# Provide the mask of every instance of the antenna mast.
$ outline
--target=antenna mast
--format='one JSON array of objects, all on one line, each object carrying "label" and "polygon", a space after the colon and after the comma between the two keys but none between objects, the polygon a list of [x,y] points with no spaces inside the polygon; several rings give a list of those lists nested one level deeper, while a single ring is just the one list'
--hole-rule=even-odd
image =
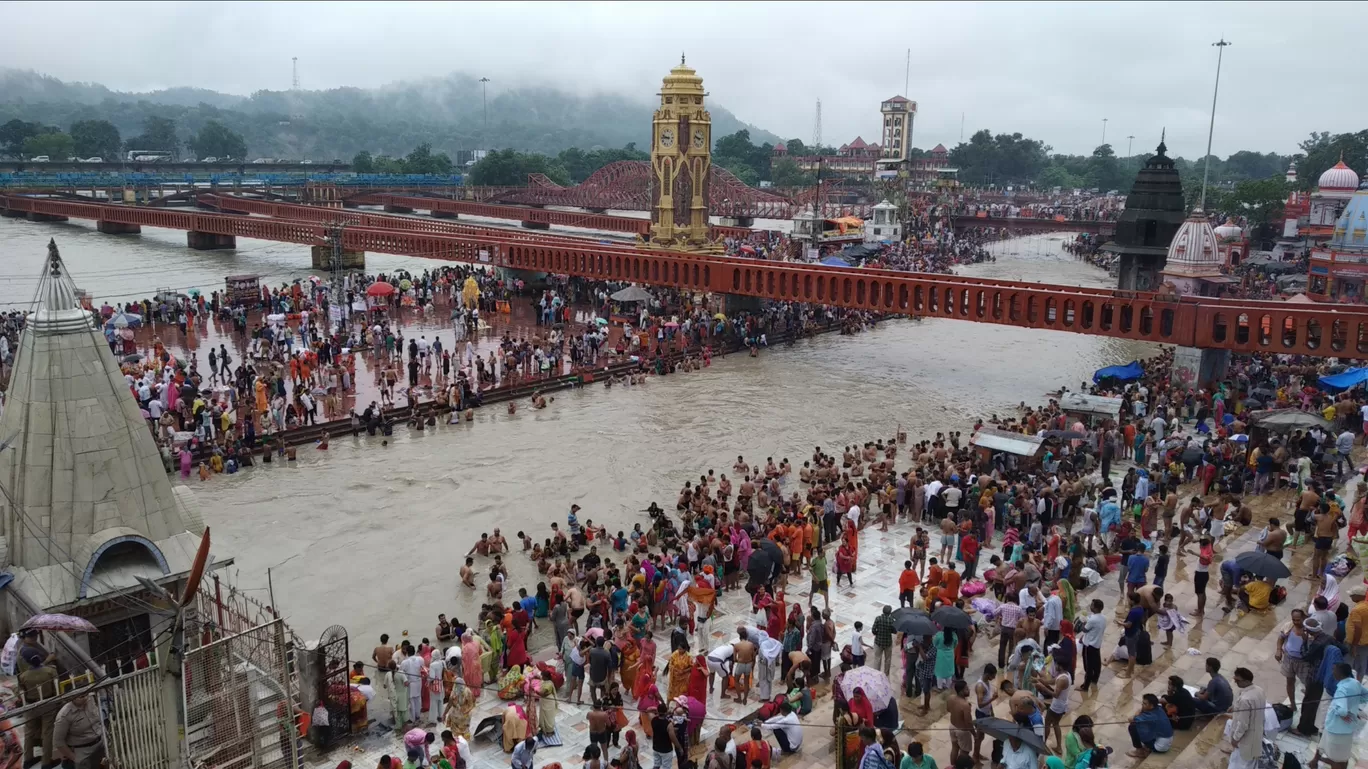
[{"label": "antenna mast", "polygon": [[813,151],[820,149],[822,138],[822,108],[820,98],[816,102],[815,115],[813,129]]},{"label": "antenna mast", "polygon": [[300,90],[300,83],[298,71],[298,57],[292,57],[292,90]]}]

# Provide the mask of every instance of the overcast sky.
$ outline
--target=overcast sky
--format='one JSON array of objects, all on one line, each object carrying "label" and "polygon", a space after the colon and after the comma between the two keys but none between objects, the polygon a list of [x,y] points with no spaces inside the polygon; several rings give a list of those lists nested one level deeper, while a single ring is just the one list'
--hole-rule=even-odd
[{"label": "overcast sky", "polygon": [[1218,51],[1210,45],[1222,37],[1235,43],[1225,50],[1213,152],[1222,156],[1241,149],[1292,153],[1311,130],[1356,131],[1368,127],[1363,51],[1368,5],[1360,3],[625,3],[122,3],[4,3],[0,8],[7,25],[0,66],[39,70],[62,79],[100,82],[121,91],[187,85],[243,94],[290,87],[292,56],[298,56],[302,87],[371,86],[458,71],[491,78],[491,92],[524,84],[546,84],[579,91],[603,90],[650,99],[683,50],[715,100],[750,122],[790,138],[812,139],[815,101],[822,99],[823,142],[838,145],[859,135],[877,142],[880,100],[904,92],[906,52],[911,47],[910,98],[919,103],[914,142],[917,146],[952,145],[978,128],[1021,132],[1068,153],[1089,153],[1105,137],[1123,155],[1132,134],[1136,153],[1153,148],[1165,126],[1171,153],[1197,158],[1204,151]]}]

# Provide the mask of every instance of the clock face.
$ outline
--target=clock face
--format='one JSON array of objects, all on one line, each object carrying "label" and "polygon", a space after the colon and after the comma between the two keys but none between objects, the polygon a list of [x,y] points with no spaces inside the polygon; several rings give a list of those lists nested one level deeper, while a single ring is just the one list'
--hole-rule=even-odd
[{"label": "clock face", "polygon": [[662,147],[670,147],[674,145],[675,137],[674,130],[667,128],[661,131],[659,140]]},{"label": "clock face", "polygon": [[706,144],[707,139],[706,134],[702,129],[696,129],[693,135],[693,146],[700,149],[703,148]]}]

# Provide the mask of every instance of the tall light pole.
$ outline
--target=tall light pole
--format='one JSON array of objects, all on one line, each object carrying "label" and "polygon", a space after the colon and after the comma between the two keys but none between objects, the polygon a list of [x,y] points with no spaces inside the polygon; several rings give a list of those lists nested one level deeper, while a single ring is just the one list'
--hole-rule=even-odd
[{"label": "tall light pole", "polygon": [[1209,128],[1208,144],[1204,161],[1204,174],[1201,195],[1198,208],[1205,211],[1205,199],[1209,177],[1210,161],[1214,131],[1214,117],[1219,87],[1219,79],[1224,47],[1234,44],[1222,39],[1212,45],[1218,48],[1218,63],[1213,91],[1213,100]]},{"label": "tall light pole", "polygon": [[1134,135],[1127,135],[1128,142],[1127,157],[1129,158],[1131,155],[1131,151]]},{"label": "tall light pole", "polygon": [[487,95],[487,84],[491,80],[486,77],[482,77],[479,82],[482,84],[482,94],[484,121],[484,128],[485,140],[488,141],[488,118]]},{"label": "tall light pole", "polygon": [[1101,142],[1104,146],[1106,143],[1105,137],[1106,135],[1106,130],[1108,118],[1102,118],[1102,138]]}]

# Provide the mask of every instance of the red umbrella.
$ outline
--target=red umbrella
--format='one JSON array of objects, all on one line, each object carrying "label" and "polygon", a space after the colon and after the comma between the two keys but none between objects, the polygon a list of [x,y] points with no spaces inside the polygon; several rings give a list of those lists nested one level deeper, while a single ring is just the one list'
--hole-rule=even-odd
[{"label": "red umbrella", "polygon": [[397,289],[392,284],[382,281],[377,281],[369,286],[366,291],[366,296],[378,297],[392,295]]},{"label": "red umbrella", "polygon": [[90,622],[82,618],[64,614],[39,614],[30,618],[21,626],[20,630],[40,630],[70,632],[97,632],[97,628]]}]

